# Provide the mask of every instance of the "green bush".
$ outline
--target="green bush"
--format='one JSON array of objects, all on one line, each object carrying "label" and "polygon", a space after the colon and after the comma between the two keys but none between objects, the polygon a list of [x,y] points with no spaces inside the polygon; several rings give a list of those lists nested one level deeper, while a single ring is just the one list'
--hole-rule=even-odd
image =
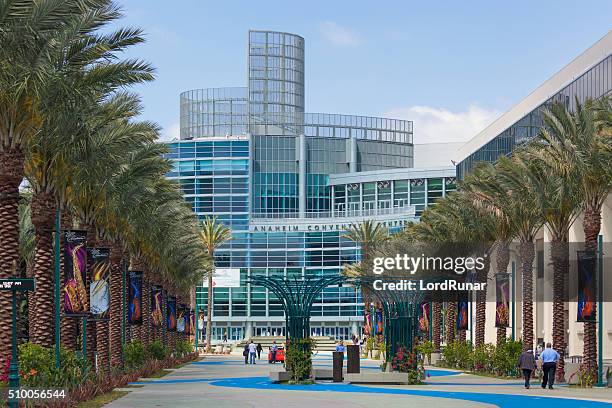
[{"label": "green bush", "polygon": [[455,368],[457,364],[455,345],[455,343],[450,343],[445,346],[442,351],[442,355],[445,365],[450,368]]},{"label": "green bush", "polygon": [[136,340],[129,343],[125,345],[124,350],[125,369],[129,372],[134,371],[142,367],[146,360],[146,356],[145,349],[142,343]]},{"label": "green bush", "polygon": [[458,368],[465,370],[471,370],[473,366],[473,349],[472,345],[470,341],[455,341],[454,345],[456,364]]},{"label": "green bush", "polygon": [[292,372],[292,381],[299,383],[308,379],[312,369],[312,351],[314,348],[314,341],[307,337],[306,339],[290,340],[287,344],[285,352],[285,358],[287,369]]},{"label": "green bush", "polygon": [[175,349],[176,354],[181,357],[193,352],[194,348],[193,344],[191,342],[184,340],[177,340],[176,344]]},{"label": "green bush", "polygon": [[55,363],[55,350],[31,343],[25,343],[20,345],[18,349],[19,355],[19,359],[20,377],[23,385],[30,387],[49,387],[74,389],[83,379],[87,366],[85,361],[77,357],[75,353],[69,350],[62,348],[60,350],[60,359],[61,363],[60,368],[56,368]]},{"label": "green bush", "polygon": [[495,374],[502,376],[516,376],[518,373],[517,366],[517,362],[522,350],[522,342],[504,339],[496,347],[492,357],[493,367]]},{"label": "green bush", "polygon": [[495,346],[491,344],[482,344],[473,349],[473,365],[472,369],[477,372],[491,372],[493,368],[493,355],[495,351]]},{"label": "green bush", "polygon": [[416,350],[419,353],[423,356],[423,360],[422,361],[424,362],[426,356],[427,360],[427,364],[431,364],[431,354],[435,351],[434,346],[432,342],[427,340],[428,341],[424,341],[417,345]]},{"label": "green bush", "polygon": [[157,360],[162,360],[166,358],[167,354],[167,349],[160,340],[156,340],[148,344],[146,350],[146,354],[149,358]]}]

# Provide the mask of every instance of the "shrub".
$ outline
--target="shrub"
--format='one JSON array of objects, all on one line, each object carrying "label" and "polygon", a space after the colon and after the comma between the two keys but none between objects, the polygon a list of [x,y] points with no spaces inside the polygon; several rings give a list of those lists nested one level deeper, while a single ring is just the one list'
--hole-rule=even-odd
[{"label": "shrub", "polygon": [[191,342],[183,340],[177,340],[175,348],[175,352],[177,356],[181,357],[193,352],[194,348],[193,344]]},{"label": "shrub", "polygon": [[148,345],[146,349],[146,355],[150,358],[157,360],[162,360],[166,358],[167,354],[167,349],[160,340],[155,340]]},{"label": "shrub", "polygon": [[314,347],[314,341],[309,338],[304,339],[292,340],[287,342],[287,345],[285,353],[285,357],[287,369],[292,372],[292,381],[297,382],[303,381],[309,378],[312,368],[312,351]]},{"label": "shrub", "polygon": [[492,361],[495,350],[495,346],[491,344],[482,344],[473,349],[473,363],[472,370],[479,372],[488,372],[492,371],[493,366]]},{"label": "shrub", "polygon": [[411,370],[415,370],[417,367],[417,360],[416,355],[408,351],[403,347],[399,347],[395,355],[392,359],[391,364],[393,370],[396,371],[409,373]]},{"label": "shrub", "polygon": [[422,384],[424,379],[425,379],[425,371],[423,367],[422,366],[418,366],[418,367],[414,369],[410,369],[408,372],[408,384],[413,385]]},{"label": "shrub", "polygon": [[64,388],[71,389],[77,386],[83,379],[87,365],[85,361],[77,357],[75,353],[61,347],[60,352],[61,365],[57,369],[55,365],[55,350],[31,343],[25,343],[20,345],[18,349],[19,357],[20,379],[25,386],[32,387],[45,387]]},{"label": "shrub", "polygon": [[578,378],[578,385],[581,387],[587,387],[589,388],[593,386],[597,380],[597,371],[593,369],[589,369],[589,368],[585,363],[581,363],[577,371],[572,374],[569,378],[568,382],[571,382],[576,375]]},{"label": "shrub", "polygon": [[133,341],[125,345],[124,350],[125,369],[129,372],[134,371],[140,368],[144,365],[146,358],[144,345],[139,341]]},{"label": "shrub", "polygon": [[416,351],[422,355],[423,357],[423,362],[425,358],[426,356],[427,358],[427,363],[431,365],[431,354],[435,351],[433,343],[430,341],[423,341],[416,347]]},{"label": "shrub", "polygon": [[493,369],[496,374],[502,376],[514,376],[518,375],[517,364],[518,359],[522,351],[522,342],[504,339],[496,347],[492,357]]},{"label": "shrub", "polygon": [[455,341],[454,345],[456,364],[458,368],[466,370],[471,370],[473,366],[473,348],[471,342],[467,341]]},{"label": "shrub", "polygon": [[443,348],[442,352],[442,356],[446,366],[450,368],[455,368],[457,364],[455,345],[454,341],[453,343],[448,344]]}]

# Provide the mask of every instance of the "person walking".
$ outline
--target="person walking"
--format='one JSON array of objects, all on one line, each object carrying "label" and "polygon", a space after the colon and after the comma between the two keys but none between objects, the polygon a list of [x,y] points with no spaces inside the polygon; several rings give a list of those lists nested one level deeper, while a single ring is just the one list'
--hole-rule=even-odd
[{"label": "person walking", "polygon": [[255,361],[257,350],[257,346],[252,339],[248,345],[249,357],[249,363],[252,364],[256,364]]},{"label": "person walking", "polygon": [[543,381],[541,386],[544,390],[548,384],[548,389],[553,389],[557,363],[560,357],[559,353],[553,349],[551,343],[547,343],[545,348],[541,355],[543,375]]},{"label": "person walking", "polygon": [[257,349],[257,359],[260,360],[261,352],[263,349],[261,343],[258,343],[257,346],[256,351]]},{"label": "person walking", "polygon": [[276,361],[276,355],[278,350],[278,346],[274,340],[272,344],[270,347],[270,358],[269,363],[273,363],[273,365]]},{"label": "person walking", "polygon": [[533,370],[535,370],[536,364],[535,357],[532,350],[525,350],[520,354],[518,361],[518,367],[522,370],[523,376],[525,380],[525,388],[528,389],[530,388],[530,380]]},{"label": "person walking", "polygon": [[249,349],[249,345],[247,342],[244,347],[243,354],[245,362],[245,364],[248,364]]}]

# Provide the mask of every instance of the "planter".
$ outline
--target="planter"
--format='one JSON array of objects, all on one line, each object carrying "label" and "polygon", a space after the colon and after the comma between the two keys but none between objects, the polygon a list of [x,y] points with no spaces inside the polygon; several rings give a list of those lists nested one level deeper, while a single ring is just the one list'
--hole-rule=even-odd
[{"label": "planter", "polygon": [[372,358],[375,359],[379,359],[380,357],[380,351],[378,350],[372,352]]}]

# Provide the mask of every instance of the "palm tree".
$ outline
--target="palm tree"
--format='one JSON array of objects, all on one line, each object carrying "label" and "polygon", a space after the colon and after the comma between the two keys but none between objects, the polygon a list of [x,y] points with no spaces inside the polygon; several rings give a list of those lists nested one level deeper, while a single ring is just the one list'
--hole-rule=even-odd
[{"label": "palm tree", "polygon": [[536,233],[542,226],[543,220],[537,204],[538,197],[527,177],[528,170],[522,167],[520,160],[504,157],[499,158],[495,166],[497,173],[496,182],[490,186],[493,198],[497,198],[488,202],[491,206],[507,213],[509,221],[513,223],[519,242],[518,249],[521,267],[522,289],[522,342],[524,350],[533,350],[534,340],[533,315],[533,265],[535,257],[535,245],[534,241]]},{"label": "palm tree", "polygon": [[[54,2],[49,1],[29,2],[9,2],[3,1],[0,5],[0,26],[3,27],[0,37],[0,278],[10,277],[14,266],[19,261],[19,218],[18,214],[19,188],[23,178],[25,156],[24,152],[27,141],[38,131],[41,121],[39,103],[42,90],[56,70],[46,56],[53,55],[61,37],[65,37],[83,12],[84,3],[76,1]],[[4,366],[6,356],[10,348],[10,315],[4,312],[0,317],[0,366]],[[7,292],[1,292],[0,297],[0,310],[10,310],[10,299]]]},{"label": "palm tree", "polygon": [[[223,224],[218,222],[216,218],[207,218],[203,221],[200,236],[201,241],[210,259],[214,261],[214,254],[216,249],[231,238],[231,230]],[[212,335],[212,321],[213,299],[213,284],[214,262],[213,267],[208,274],[208,289],[207,312],[207,321],[206,334],[207,338],[206,345],[206,352],[209,353],[211,349]]]},{"label": "palm tree", "polygon": [[563,381],[565,377],[564,362],[565,340],[564,294],[565,280],[569,274],[569,229],[577,217],[582,199],[580,188],[567,170],[559,166],[554,165],[546,140],[552,140],[555,136],[576,131],[575,125],[564,109],[559,109],[558,105],[553,105],[552,110],[545,110],[543,116],[545,127],[540,131],[539,138],[530,143],[525,149],[518,152],[514,156],[521,164],[529,181],[538,197],[536,205],[551,236],[551,259],[553,267],[553,322],[552,333],[554,349],[558,351],[561,357],[558,363],[556,375],[559,381]]},{"label": "palm tree", "polygon": [[[367,220],[359,224],[352,224],[342,236],[342,238],[347,239],[358,245],[361,251],[361,264],[362,273],[366,275],[370,273],[369,265],[371,255],[375,249],[389,240],[389,233],[386,227],[372,220]],[[366,316],[370,309],[372,300],[366,286],[362,284],[361,289],[361,293],[364,304],[364,327],[367,327]]]},{"label": "palm tree", "polygon": [[[601,212],[603,204],[612,187],[612,139],[609,133],[611,126],[611,108],[610,99],[606,97],[596,102],[589,99],[583,107],[576,99],[576,107],[574,113],[569,112],[561,103],[555,103],[547,115],[548,130],[541,133],[541,138],[546,144],[546,159],[549,164],[568,178],[578,187],[582,202],[581,208],[584,214],[582,223],[585,236],[585,250],[596,253],[598,246],[598,237],[601,227]],[[596,322],[584,322],[584,362],[592,375],[596,375],[597,361]],[[592,311],[596,313],[596,302]]]}]

